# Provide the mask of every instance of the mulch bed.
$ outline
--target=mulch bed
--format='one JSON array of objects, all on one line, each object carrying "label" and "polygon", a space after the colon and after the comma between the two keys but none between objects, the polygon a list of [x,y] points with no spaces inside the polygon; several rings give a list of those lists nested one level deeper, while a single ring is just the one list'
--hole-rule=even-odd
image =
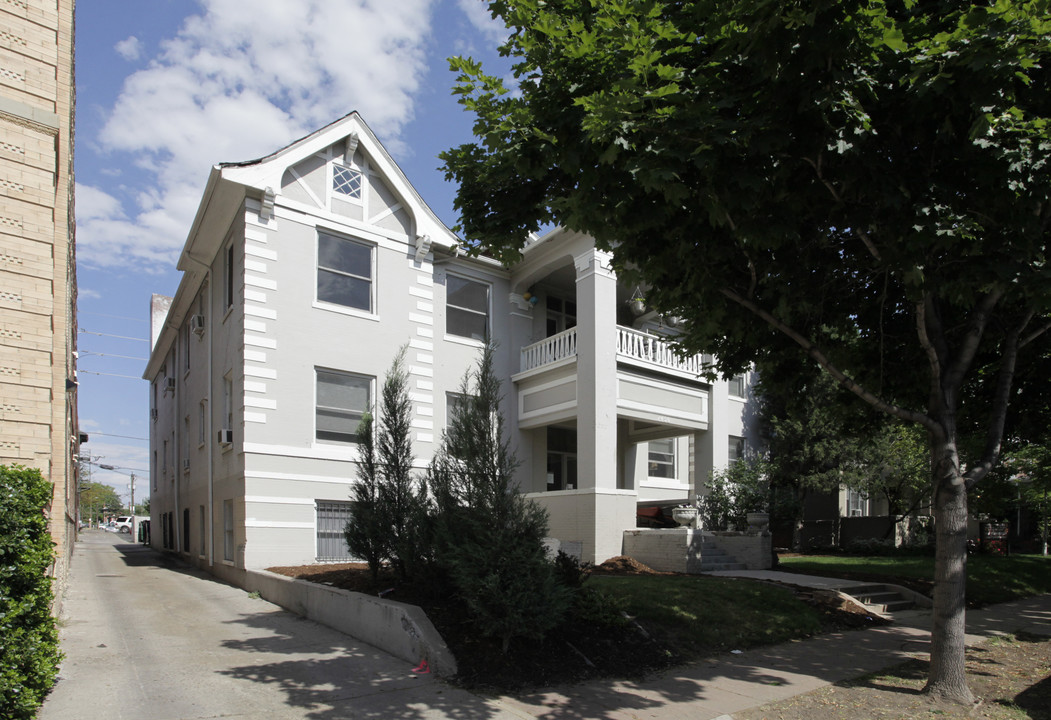
[{"label": "mulch bed", "polygon": [[[455,681],[464,687],[505,692],[576,682],[603,677],[639,679],[683,661],[671,642],[662,639],[659,628],[644,629],[635,623],[617,628],[579,623],[567,623],[541,642],[516,638],[505,655],[498,641],[480,636],[472,630],[459,603],[434,599],[427,589],[401,583],[394,572],[385,568],[374,581],[365,563],[336,564],[272,567],[268,571],[300,579],[416,605],[423,608],[456,657],[459,671]],[[801,600],[820,611],[825,632],[866,627],[886,622],[845,603],[832,593],[789,585]],[[594,575],[675,575],[656,571],[629,557],[620,555],[593,568]]]}]

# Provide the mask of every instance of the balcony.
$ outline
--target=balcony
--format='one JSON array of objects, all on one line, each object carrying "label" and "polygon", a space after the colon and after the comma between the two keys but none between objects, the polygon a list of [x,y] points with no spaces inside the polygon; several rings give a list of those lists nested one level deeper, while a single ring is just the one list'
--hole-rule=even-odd
[{"label": "balcony", "polygon": [[[712,359],[709,355],[680,356],[673,341],[617,325],[616,342],[616,375],[612,384],[603,384],[608,389],[615,388],[618,417],[629,422],[629,435],[641,437],[646,432],[663,433],[657,426],[673,426],[685,430],[707,430],[708,416],[708,387],[703,375]],[[519,427],[529,428],[574,420],[578,411],[577,330],[569,329],[521,349],[521,371],[512,378],[516,387]]]},{"label": "balcony", "polygon": [[[618,362],[696,379],[703,373],[711,362],[711,356],[700,354],[684,357],[678,353],[676,344],[666,339],[617,325],[617,358]],[[520,373],[576,358],[577,352],[577,331],[572,328],[521,349]]]}]

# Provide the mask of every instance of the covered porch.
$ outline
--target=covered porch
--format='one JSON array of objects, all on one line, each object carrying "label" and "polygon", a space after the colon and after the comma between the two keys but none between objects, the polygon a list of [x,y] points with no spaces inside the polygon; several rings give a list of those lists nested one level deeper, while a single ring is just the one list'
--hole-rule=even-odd
[{"label": "covered porch", "polygon": [[623,532],[635,528],[638,500],[689,500],[700,491],[721,450],[713,429],[712,384],[704,375],[711,356],[681,354],[675,343],[675,321],[633,303],[640,290],[618,282],[608,254],[595,249],[591,239],[571,232],[560,231],[528,248],[512,279],[512,354],[510,412],[518,437],[520,490],[548,509],[550,535],[564,542],[579,543],[584,561],[600,562],[623,552]]}]

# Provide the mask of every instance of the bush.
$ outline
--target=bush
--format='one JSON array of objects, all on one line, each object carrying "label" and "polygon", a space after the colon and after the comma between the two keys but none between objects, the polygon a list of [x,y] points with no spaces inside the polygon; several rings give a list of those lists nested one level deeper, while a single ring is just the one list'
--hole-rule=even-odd
[{"label": "bush", "polygon": [[0,718],[34,718],[38,708],[54,683],[60,658],[56,625],[50,611],[53,595],[48,572],[54,555],[44,510],[51,503],[52,485],[35,469],[0,465]]},{"label": "bush", "polygon": [[454,408],[440,448],[428,468],[427,484],[433,497],[433,551],[438,577],[447,578],[453,592],[468,610],[471,621],[482,635],[499,639],[505,653],[514,637],[540,639],[562,621],[570,601],[570,591],[557,579],[554,565],[547,559],[544,541],[547,530],[547,514],[539,505],[517,493],[512,476],[517,463],[503,435],[503,419],[499,411],[501,386],[493,370],[493,348],[487,345],[472,385],[466,377],[461,387],[463,401]]},{"label": "bush", "polygon": [[735,462],[724,469],[713,472],[708,484],[709,492],[704,498],[702,511],[705,527],[712,529],[743,530],[747,528],[746,516],[750,512],[771,510],[771,492],[768,461],[762,456],[753,454]]}]

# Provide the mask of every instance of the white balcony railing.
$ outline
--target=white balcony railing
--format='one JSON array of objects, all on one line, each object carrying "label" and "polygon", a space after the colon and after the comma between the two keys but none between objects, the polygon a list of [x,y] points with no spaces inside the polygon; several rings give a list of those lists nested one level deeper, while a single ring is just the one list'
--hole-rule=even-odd
[{"label": "white balcony railing", "polygon": [[617,352],[619,357],[645,362],[664,368],[675,370],[693,375],[700,375],[711,360],[710,356],[699,354],[688,356],[681,356],[677,351],[676,344],[660,337],[640,332],[627,327],[617,326]]},{"label": "white balcony railing", "polygon": [[522,348],[521,355],[521,371],[526,371],[571,357],[575,357],[577,350],[577,337],[575,327],[528,346]]},{"label": "white balcony railing", "polygon": [[[694,375],[700,375],[711,360],[710,356],[700,354],[684,357],[677,354],[674,343],[662,338],[637,331],[627,327],[617,326],[617,352],[619,357],[649,364]],[[523,348],[521,352],[521,368],[522,372],[573,357],[577,354],[577,340],[576,329],[572,328]]]}]

